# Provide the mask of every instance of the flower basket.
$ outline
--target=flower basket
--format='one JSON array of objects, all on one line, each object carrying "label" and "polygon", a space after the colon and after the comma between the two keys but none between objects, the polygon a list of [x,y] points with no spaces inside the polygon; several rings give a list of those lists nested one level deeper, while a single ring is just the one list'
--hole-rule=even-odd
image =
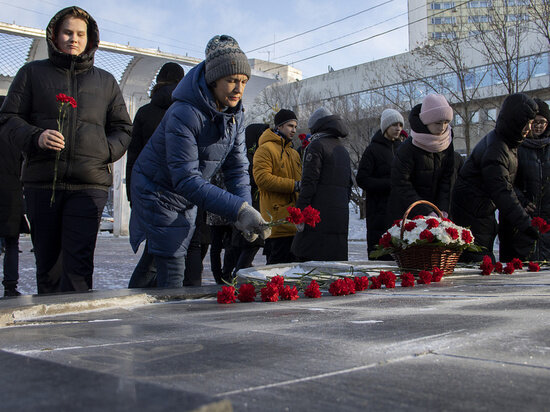
[{"label": "flower basket", "polygon": [[[454,249],[444,246],[424,244],[423,245],[413,246],[403,249],[398,249],[391,255],[399,266],[401,272],[410,272],[416,275],[423,270],[431,270],[435,267],[440,268],[447,276],[452,274],[462,252],[462,249]],[[400,238],[403,242],[405,227],[405,223],[411,210],[416,206],[420,204],[424,204],[428,205],[434,209],[441,219],[444,217],[438,207],[428,201],[420,200],[411,204],[405,212],[402,221],[400,233]]]}]

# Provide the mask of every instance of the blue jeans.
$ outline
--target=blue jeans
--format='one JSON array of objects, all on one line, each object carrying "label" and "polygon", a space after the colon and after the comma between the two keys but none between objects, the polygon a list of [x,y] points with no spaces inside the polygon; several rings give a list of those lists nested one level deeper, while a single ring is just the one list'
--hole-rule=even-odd
[{"label": "blue jeans", "polygon": [[157,287],[166,288],[182,288],[185,270],[185,257],[174,257],[154,256],[154,260],[157,268]]}]

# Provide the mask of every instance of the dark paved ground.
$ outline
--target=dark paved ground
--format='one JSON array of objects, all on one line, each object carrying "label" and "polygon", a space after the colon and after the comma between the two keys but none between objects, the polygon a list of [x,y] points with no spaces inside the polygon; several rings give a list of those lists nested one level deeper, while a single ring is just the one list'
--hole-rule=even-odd
[{"label": "dark paved ground", "polygon": [[[145,293],[121,290],[59,296],[29,297],[0,300],[0,315],[12,314],[16,326],[0,327],[0,380],[3,390],[1,410],[98,410],[195,410],[201,405],[210,405],[208,410],[299,411],[427,410],[532,411],[550,410],[550,271],[483,277],[476,274],[456,274],[437,284],[423,287],[374,290],[343,297],[326,296],[316,301],[304,298],[290,302],[220,305],[212,298],[196,299],[216,291],[216,286],[168,291],[156,290]],[[102,302],[104,310],[81,311]],[[64,311],[64,315],[50,316],[46,314]]]}]

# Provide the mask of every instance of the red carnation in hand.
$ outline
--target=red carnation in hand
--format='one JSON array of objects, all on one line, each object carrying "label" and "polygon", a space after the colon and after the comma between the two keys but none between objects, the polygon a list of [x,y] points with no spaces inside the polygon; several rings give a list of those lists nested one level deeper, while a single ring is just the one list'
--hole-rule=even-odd
[{"label": "red carnation in hand", "polygon": [[424,270],[423,270],[419,272],[419,278],[417,282],[419,284],[430,284],[432,280],[432,273],[428,271]]},{"label": "red carnation in hand", "polygon": [[299,297],[297,288],[294,286],[291,287],[288,285],[282,288],[280,292],[280,296],[281,300],[297,300]]},{"label": "red carnation in hand", "polygon": [[528,268],[530,272],[539,272],[540,270],[540,265],[538,263],[534,262],[529,262],[528,264]]},{"label": "red carnation in hand", "polygon": [[440,282],[442,278],[444,275],[444,271],[437,267],[434,267],[432,273],[432,281],[435,282]]},{"label": "red carnation in hand", "polygon": [[222,286],[222,290],[217,292],[217,302],[221,304],[230,304],[236,302],[235,289],[233,286]]},{"label": "red carnation in hand", "polygon": [[365,276],[360,276],[362,277],[354,277],[355,289],[356,291],[360,291],[365,290],[369,288],[369,277]]},{"label": "red carnation in hand", "polygon": [[382,283],[379,277],[371,277],[370,280],[371,282],[370,289],[380,289],[382,284]]},{"label": "red carnation in hand", "polygon": [[415,282],[414,275],[411,273],[405,273],[400,275],[401,281],[401,286],[404,287],[414,287]]},{"label": "red carnation in hand", "polygon": [[539,217],[533,217],[531,221],[531,225],[534,227],[542,234],[546,233],[550,230],[550,226],[543,218]]},{"label": "red carnation in hand", "polygon": [[445,230],[447,233],[451,238],[451,239],[456,240],[459,238],[459,234],[457,229],[453,228],[446,228]]},{"label": "red carnation in hand", "polygon": [[523,265],[522,261],[518,258],[513,258],[511,262],[509,262],[513,265],[514,269],[523,269]]},{"label": "red carnation in hand", "polygon": [[467,244],[470,244],[473,240],[473,238],[470,230],[466,229],[463,229],[461,235],[462,240]]},{"label": "red carnation in hand", "polygon": [[430,231],[426,229],[427,230],[422,231],[419,236],[420,239],[424,239],[428,241],[429,242],[433,242],[434,238],[434,236]]},{"label": "red carnation in hand", "polygon": [[293,207],[287,207],[287,211],[290,215],[285,219],[289,222],[297,225],[303,223],[304,223],[304,215],[303,217],[302,212],[299,208]]},{"label": "red carnation in hand", "polygon": [[260,290],[261,296],[261,300],[264,302],[277,302],[279,299],[279,287],[275,284],[268,282],[268,284]]},{"label": "red carnation in hand", "polygon": [[320,288],[316,280],[312,280],[309,285],[308,285],[304,291],[305,296],[309,297],[310,298],[319,298],[321,297],[321,293]]},{"label": "red carnation in hand", "polygon": [[515,270],[514,266],[512,262],[508,262],[505,268],[504,269],[504,273],[507,274],[513,274]]},{"label": "red carnation in hand", "polygon": [[417,226],[416,222],[412,221],[409,221],[411,222],[407,222],[404,226],[404,229],[407,231],[411,231],[415,228],[417,227]]},{"label": "red carnation in hand", "polygon": [[304,220],[304,223],[312,227],[315,227],[317,223],[319,223],[321,220],[319,211],[310,206],[307,206],[302,212]]},{"label": "red carnation in hand", "polygon": [[237,294],[237,299],[241,302],[252,302],[254,301],[256,296],[256,292],[255,288],[253,284],[244,284],[240,286],[238,296]]},{"label": "red carnation in hand", "polygon": [[492,258],[487,255],[485,255],[481,264],[480,263],[480,268],[482,271],[482,275],[488,276],[489,275],[493,272],[494,266],[492,263]]},{"label": "red carnation in hand", "polygon": [[387,231],[380,239],[378,244],[384,248],[391,248],[392,246],[392,236]]},{"label": "red carnation in hand", "polygon": [[439,225],[440,224],[438,220],[434,218],[431,218],[426,220],[426,223],[428,227],[428,229],[437,228]]},{"label": "red carnation in hand", "polygon": [[77,106],[76,100],[73,97],[65,95],[66,94],[61,93],[57,95],[56,96],[56,100],[62,103],[68,103],[74,108],[78,107]]},{"label": "red carnation in hand", "polygon": [[497,262],[494,264],[495,272],[500,273],[504,272],[503,271],[503,266],[501,262]]}]

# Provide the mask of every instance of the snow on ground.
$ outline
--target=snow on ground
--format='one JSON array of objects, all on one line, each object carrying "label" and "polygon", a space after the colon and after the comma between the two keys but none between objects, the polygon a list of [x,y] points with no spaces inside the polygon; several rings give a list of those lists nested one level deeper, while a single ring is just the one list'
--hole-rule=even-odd
[{"label": "snow on ground", "polygon": [[349,208],[349,227],[348,240],[355,240],[366,241],[366,224],[365,219],[361,220],[359,218],[359,210],[356,211],[352,203],[350,203]]}]

